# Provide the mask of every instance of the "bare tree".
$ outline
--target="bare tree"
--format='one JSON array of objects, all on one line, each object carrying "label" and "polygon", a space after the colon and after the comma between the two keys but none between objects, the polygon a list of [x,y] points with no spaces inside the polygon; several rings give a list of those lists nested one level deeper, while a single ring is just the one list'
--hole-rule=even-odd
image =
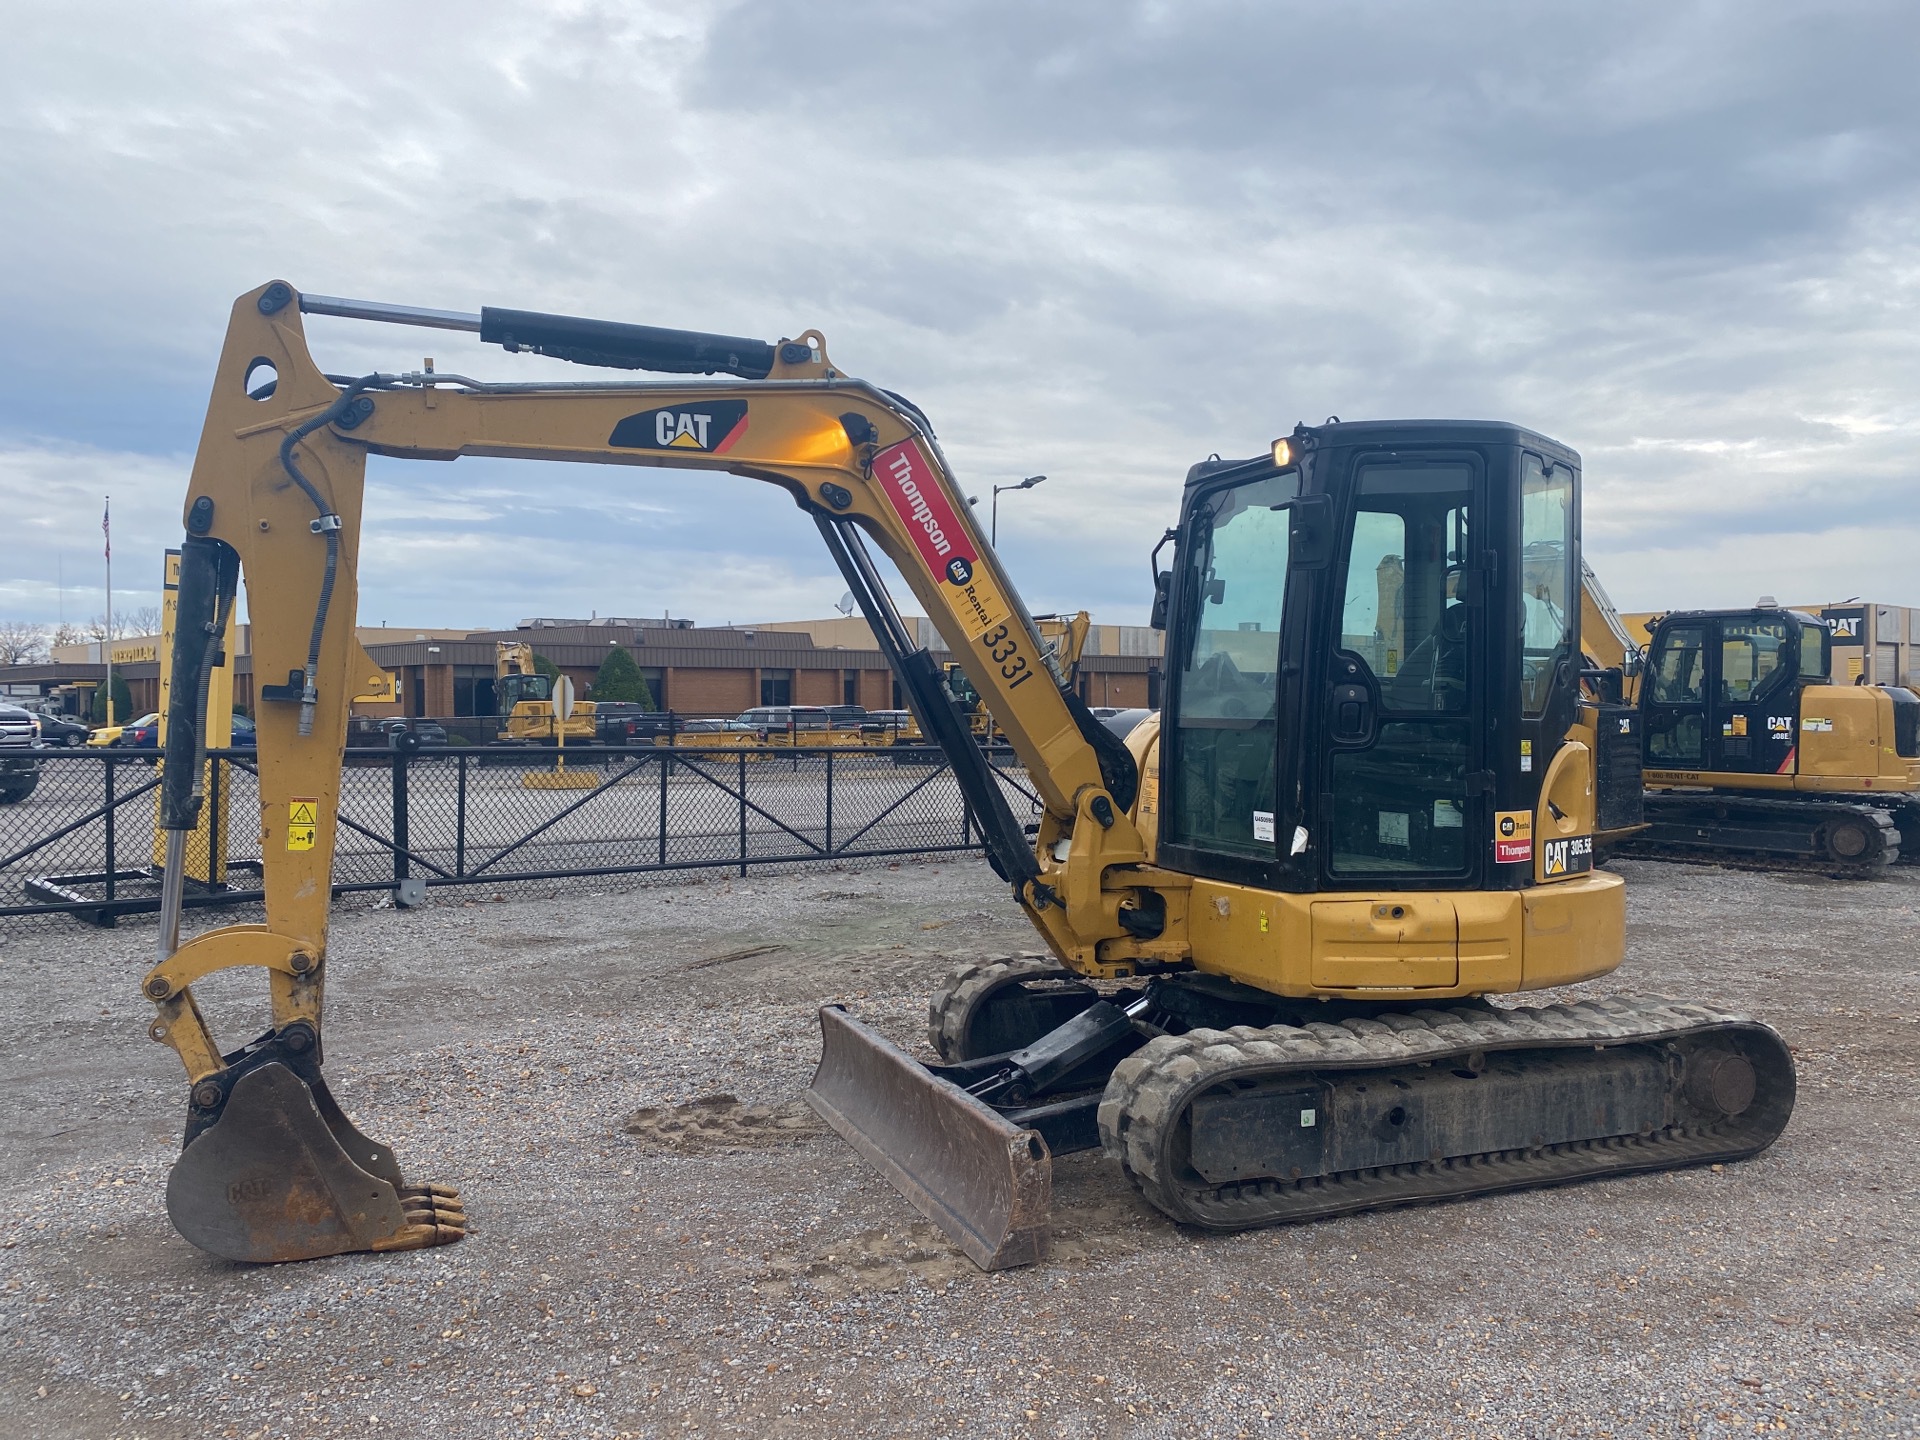
[{"label": "bare tree", "polygon": [[89,640],[122,639],[159,634],[162,623],[162,612],[159,606],[150,604],[117,611],[111,618],[111,626],[106,616],[96,614],[86,622],[83,628],[83,638]]},{"label": "bare tree", "polygon": [[87,642],[90,637],[87,631],[81,626],[71,622],[63,622],[53,628],[49,636],[49,648],[83,644]]},{"label": "bare tree", "polygon": [[33,622],[6,620],[0,620],[0,664],[17,665],[34,663],[44,657],[47,651],[47,639],[45,627]]}]

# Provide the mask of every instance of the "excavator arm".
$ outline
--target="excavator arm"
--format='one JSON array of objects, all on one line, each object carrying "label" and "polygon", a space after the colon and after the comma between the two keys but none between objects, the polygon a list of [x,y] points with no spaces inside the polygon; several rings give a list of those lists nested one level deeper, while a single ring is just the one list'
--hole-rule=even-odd
[{"label": "excavator arm", "polygon": [[[444,1187],[406,1184],[388,1151],[349,1124],[319,1074],[330,881],[349,700],[380,673],[353,638],[367,455],[446,461],[467,455],[730,472],[782,487],[813,520],[983,828],[988,855],[1061,963],[1084,976],[1127,974],[1141,942],[1158,935],[1166,903],[1154,886],[1185,883],[1153,869],[1129,815],[1138,781],[1133,756],[1085,710],[973,519],[925,417],[907,401],[836,371],[817,331],[778,344],[506,311],[467,316],[305,296],[276,281],[235,302],[189,489],[162,820],[175,848],[197,816],[205,724],[196,706],[240,578],[247,584],[257,690],[260,820],[267,920],[178,940],[182,867],[169,859],[159,956],[143,987],[159,1009],[151,1034],[180,1054],[192,1087],[186,1146],[168,1186],[175,1225],[202,1247],[237,1260],[277,1260],[444,1243],[464,1233],[457,1197]],[[309,355],[301,317],[310,312],[480,332],[481,339],[597,365],[725,374],[725,380],[496,385],[426,370],[345,381],[324,374]],[[1030,776],[1045,812],[1035,837],[1028,838],[966,727],[943,697],[938,664],[913,644],[886,591],[868,543],[893,563],[967,672]],[[219,1048],[192,997],[194,981],[239,966],[267,972],[272,1022],[262,1038],[229,1053]]]},{"label": "excavator arm", "polygon": [[1587,657],[1600,671],[1619,671],[1621,693],[1610,698],[1631,704],[1637,692],[1644,649],[1632,637],[1597,575],[1583,557],[1581,563],[1581,642]]}]

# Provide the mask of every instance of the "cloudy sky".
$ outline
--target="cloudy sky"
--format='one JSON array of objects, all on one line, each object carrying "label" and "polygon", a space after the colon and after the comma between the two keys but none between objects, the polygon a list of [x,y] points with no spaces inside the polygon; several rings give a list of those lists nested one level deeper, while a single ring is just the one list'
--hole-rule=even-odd
[{"label": "cloudy sky", "polygon": [[[153,601],[232,297],[275,276],[310,291],[469,311],[492,304],[772,337],[819,327],[840,367],[910,396],[930,414],[969,492],[1044,471],[1048,483],[1002,502],[1002,549],[1034,610],[1087,605],[1103,620],[1144,619],[1148,548],[1174,514],[1185,467],[1210,452],[1252,453],[1301,419],[1460,416],[1513,419],[1574,445],[1586,457],[1588,554],[1624,609],[1868,597],[1920,604],[1920,83],[1920,10],[1907,1],[1208,3],[525,3],[453,5],[80,4],[13,7],[0,90],[0,504],[0,618],[72,619],[100,611],[100,495],[114,494],[117,584]],[[775,491],[744,479],[468,461],[445,467],[373,462],[363,574],[362,623],[496,626],[532,614],[685,614],[711,624],[825,615],[843,590],[810,525]],[[308,333],[328,370],[411,369],[420,356],[493,378],[581,372],[428,332],[312,319]]]}]

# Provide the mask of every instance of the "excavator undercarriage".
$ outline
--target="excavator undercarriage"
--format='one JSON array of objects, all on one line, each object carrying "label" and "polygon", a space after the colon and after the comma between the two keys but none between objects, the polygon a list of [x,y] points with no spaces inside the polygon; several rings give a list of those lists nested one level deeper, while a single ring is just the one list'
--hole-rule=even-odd
[{"label": "excavator undercarriage", "polygon": [[[1291,1001],[1214,976],[1180,973],[1102,992],[1032,958],[963,967],[934,1000],[929,1032],[945,1063],[922,1066],[838,1008],[823,1011],[824,1057],[808,1099],[820,1114],[986,1269],[1031,1262],[1041,1244],[1051,1156],[1098,1148],[1116,1160],[1154,1206],[1181,1223],[1225,1231],[1752,1156],[1776,1140],[1794,1107],[1794,1066],[1778,1034],[1749,1018],[1657,997],[1618,997],[1539,1007]],[[976,1053],[973,1045],[1016,1042],[998,1053]]]}]

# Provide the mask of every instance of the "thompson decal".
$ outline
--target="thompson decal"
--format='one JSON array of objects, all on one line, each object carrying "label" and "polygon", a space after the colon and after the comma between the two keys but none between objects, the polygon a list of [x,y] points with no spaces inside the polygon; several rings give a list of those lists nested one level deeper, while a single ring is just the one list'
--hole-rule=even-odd
[{"label": "thompson decal", "polygon": [[[872,466],[872,478],[901,522],[929,571],[954,589],[949,599],[969,633],[982,638],[1008,623],[1010,609],[973,552],[962,520],[955,514],[946,489],[915,442],[908,439],[876,454]],[[1004,668],[1014,663],[1013,655],[992,657],[1003,666],[1003,678],[1013,679],[1015,672]]]},{"label": "thompson decal", "polygon": [[930,569],[946,576],[950,584],[963,585],[971,579],[975,558],[966,546],[963,527],[913,441],[902,441],[875,456],[872,472],[894,510],[906,524],[914,542]]},{"label": "thompson decal", "polygon": [[740,399],[703,404],[665,407],[626,416],[615,427],[607,443],[616,447],[667,451],[680,450],[706,454],[726,454],[747,430],[748,404]]},{"label": "thompson decal", "polygon": [[1524,811],[1498,811],[1495,816],[1495,834],[1494,843],[1496,863],[1511,863],[1530,862],[1532,858],[1532,840],[1531,836],[1532,812]]}]

